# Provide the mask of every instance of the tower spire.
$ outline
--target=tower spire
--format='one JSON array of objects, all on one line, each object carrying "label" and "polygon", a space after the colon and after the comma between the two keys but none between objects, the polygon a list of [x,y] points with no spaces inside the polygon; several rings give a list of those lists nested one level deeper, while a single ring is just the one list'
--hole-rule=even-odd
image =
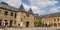
[{"label": "tower spire", "polygon": [[25,11],[22,1],[21,4],[19,8],[21,11]]},{"label": "tower spire", "polygon": [[31,6],[31,5],[30,3],[30,8],[28,12],[31,13],[33,13]]},{"label": "tower spire", "polygon": [[28,12],[31,13],[33,13],[32,8],[31,10],[31,6]]}]

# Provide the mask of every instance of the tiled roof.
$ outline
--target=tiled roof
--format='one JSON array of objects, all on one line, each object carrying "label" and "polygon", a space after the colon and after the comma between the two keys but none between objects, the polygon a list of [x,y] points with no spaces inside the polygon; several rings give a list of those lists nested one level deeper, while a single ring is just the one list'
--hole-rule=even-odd
[{"label": "tiled roof", "polygon": [[19,9],[8,5],[2,4],[0,2],[0,7],[2,8],[9,9],[15,11],[19,11]]},{"label": "tiled roof", "polygon": [[43,15],[42,14],[42,18],[47,18],[52,17],[56,17],[60,16],[60,12],[56,13],[49,14]]},{"label": "tiled roof", "polygon": [[30,14],[31,14],[35,15],[32,13],[26,12],[22,4],[21,7],[23,9],[16,8],[8,5],[2,4],[0,2],[0,8],[8,9],[9,10],[21,12],[20,11]]}]

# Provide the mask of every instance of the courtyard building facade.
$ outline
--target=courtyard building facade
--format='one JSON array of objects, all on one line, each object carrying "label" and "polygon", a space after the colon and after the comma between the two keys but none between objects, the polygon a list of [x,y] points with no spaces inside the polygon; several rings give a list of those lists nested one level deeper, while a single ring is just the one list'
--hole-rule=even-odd
[{"label": "courtyard building facade", "polygon": [[0,26],[11,27],[20,27],[24,28],[29,27],[34,27],[34,14],[30,12],[32,12],[32,11],[31,7],[28,12],[26,12],[22,4],[19,9],[14,7],[10,6],[7,4],[3,2],[1,3],[0,4]]},{"label": "courtyard building facade", "polygon": [[46,25],[50,26],[51,27],[60,27],[60,12],[56,13],[48,14],[42,16],[42,22]]}]

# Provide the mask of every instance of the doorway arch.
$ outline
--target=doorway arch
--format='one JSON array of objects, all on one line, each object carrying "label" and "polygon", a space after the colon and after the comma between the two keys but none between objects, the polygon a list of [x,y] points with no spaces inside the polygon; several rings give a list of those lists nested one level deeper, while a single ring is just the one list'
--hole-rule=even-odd
[{"label": "doorway arch", "polygon": [[29,25],[29,21],[26,22],[26,26],[28,29]]}]

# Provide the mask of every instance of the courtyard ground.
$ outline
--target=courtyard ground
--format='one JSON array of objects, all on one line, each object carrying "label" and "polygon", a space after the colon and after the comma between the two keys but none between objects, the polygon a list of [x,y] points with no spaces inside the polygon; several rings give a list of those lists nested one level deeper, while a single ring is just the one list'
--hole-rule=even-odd
[{"label": "courtyard ground", "polygon": [[[9,28],[5,29],[6,30],[59,30],[60,28],[60,27],[37,27],[35,28]],[[4,29],[0,28],[0,30],[4,30]]]}]

